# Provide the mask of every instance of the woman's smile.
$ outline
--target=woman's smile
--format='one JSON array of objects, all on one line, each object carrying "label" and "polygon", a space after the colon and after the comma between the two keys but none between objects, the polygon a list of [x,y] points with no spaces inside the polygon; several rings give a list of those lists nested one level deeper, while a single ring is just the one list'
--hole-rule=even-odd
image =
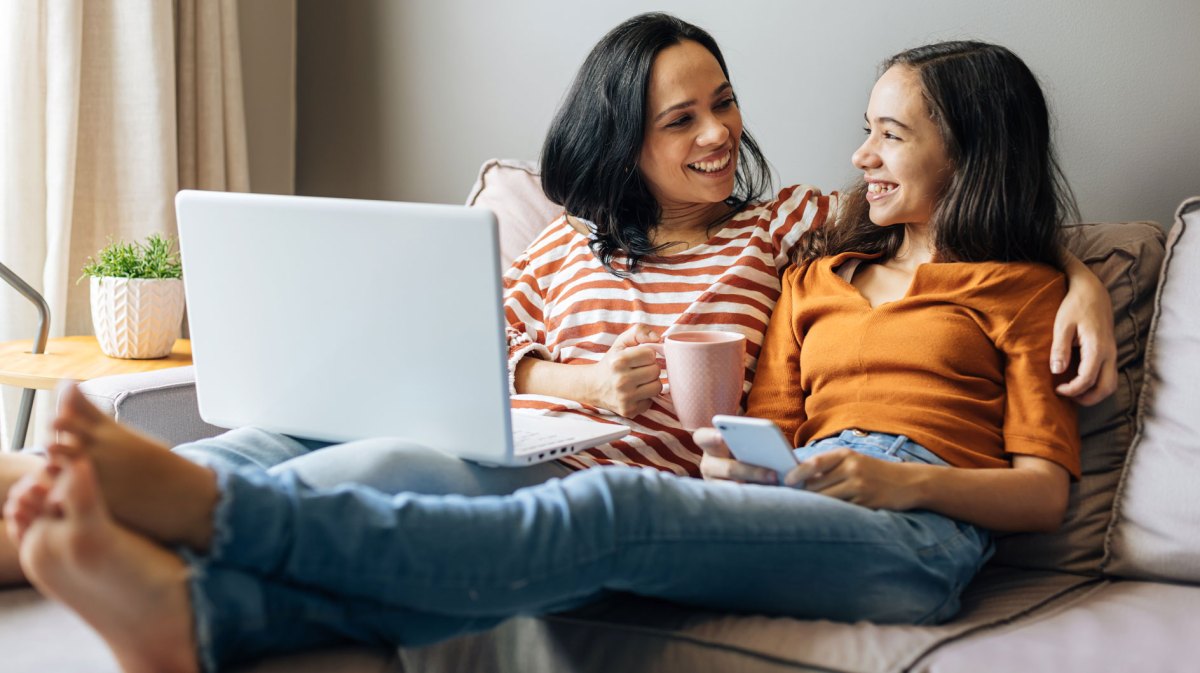
[{"label": "woman's smile", "polygon": [[736,168],[736,163],[732,149],[727,149],[713,154],[699,161],[687,164],[688,168],[693,171],[709,177],[723,177]]},{"label": "woman's smile", "polygon": [[868,202],[875,203],[879,202],[896,193],[900,188],[899,184],[879,180],[867,179],[866,181],[868,185],[867,192],[867,197]]}]

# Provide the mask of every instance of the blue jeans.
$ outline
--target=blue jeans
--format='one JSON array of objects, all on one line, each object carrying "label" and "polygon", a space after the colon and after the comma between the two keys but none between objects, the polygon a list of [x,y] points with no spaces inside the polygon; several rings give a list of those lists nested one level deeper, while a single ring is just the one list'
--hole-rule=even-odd
[{"label": "blue jeans", "polygon": [[[960,593],[992,551],[987,532],[928,511],[897,512],[873,510],[824,496],[785,487],[706,482],[647,469],[604,467],[585,470],[504,496],[466,497],[384,493],[356,484],[315,490],[292,473],[272,475],[259,470],[216,471],[222,495],[214,513],[214,539],[206,555],[187,557],[192,567],[190,587],[200,659],[208,671],[247,658],[347,641],[392,645],[419,645],[491,627],[512,616],[567,610],[598,600],[610,592],[630,592],[714,609],[850,621],[862,619],[885,623],[937,623],[957,612]],[[945,464],[928,451],[901,436],[847,433],[796,450],[800,457],[842,446],[883,460]]]},{"label": "blue jeans", "polygon": [[363,440],[337,445],[289,436],[246,426],[218,436],[175,447],[172,452],[218,471],[233,471],[239,469],[258,469],[277,475],[286,471],[295,473],[304,483],[316,488],[331,487],[348,482],[360,483],[385,493],[404,493],[482,495],[505,495],[521,488],[570,474],[571,469],[556,461],[518,468],[486,467],[402,440],[385,438]]}]

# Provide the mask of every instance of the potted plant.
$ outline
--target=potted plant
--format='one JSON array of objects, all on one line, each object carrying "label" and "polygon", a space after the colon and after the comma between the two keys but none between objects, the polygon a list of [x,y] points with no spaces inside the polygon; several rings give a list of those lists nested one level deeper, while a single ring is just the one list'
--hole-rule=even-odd
[{"label": "potted plant", "polygon": [[148,359],[164,357],[170,353],[174,343],[180,337],[184,302],[181,261],[171,239],[153,233],[142,243],[115,242],[102,249],[95,259],[89,257],[83,269],[83,277],[90,277],[90,295],[93,324],[101,351],[111,357],[130,359]]}]

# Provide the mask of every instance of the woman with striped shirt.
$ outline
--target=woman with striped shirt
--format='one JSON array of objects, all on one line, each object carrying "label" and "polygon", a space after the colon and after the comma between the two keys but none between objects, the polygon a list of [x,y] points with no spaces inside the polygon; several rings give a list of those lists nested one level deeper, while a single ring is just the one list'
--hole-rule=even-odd
[{"label": "woman with striped shirt", "polygon": [[687,431],[682,428],[667,397],[661,395],[660,371],[652,350],[636,347],[641,340],[655,341],[662,335],[688,329],[721,329],[745,334],[748,354],[743,390],[748,391],[770,314],[779,293],[779,277],[800,234],[825,217],[830,199],[806,186],[785,187],[774,202],[744,206],[727,218],[708,238],[668,256],[653,256],[640,262],[635,273],[609,273],[590,245],[595,238],[571,225],[582,220],[565,216],[550,225],[514,263],[506,275],[509,349],[515,408],[623,423],[633,430],[625,438],[561,460],[574,469],[606,464],[642,465],[696,477],[700,455]]}]

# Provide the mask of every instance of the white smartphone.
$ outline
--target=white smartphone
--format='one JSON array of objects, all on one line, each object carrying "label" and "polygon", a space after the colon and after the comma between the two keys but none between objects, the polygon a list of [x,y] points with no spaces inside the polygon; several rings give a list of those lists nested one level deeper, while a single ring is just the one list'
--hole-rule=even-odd
[{"label": "white smartphone", "polygon": [[777,471],[780,486],[784,484],[784,478],[798,463],[793,452],[793,448],[776,425],[770,420],[758,418],[723,415],[715,415],[712,420],[734,457],[741,462]]}]

